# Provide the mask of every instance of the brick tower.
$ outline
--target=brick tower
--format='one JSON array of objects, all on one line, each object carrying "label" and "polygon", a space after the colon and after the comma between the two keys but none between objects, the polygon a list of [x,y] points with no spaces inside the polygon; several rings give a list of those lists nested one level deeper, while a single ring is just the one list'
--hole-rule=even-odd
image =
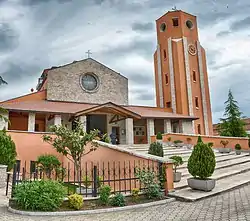
[{"label": "brick tower", "polygon": [[157,107],[165,107],[172,108],[173,113],[196,116],[200,118],[193,123],[193,128],[195,134],[212,135],[212,116],[211,111],[209,87],[206,63],[206,58],[205,51],[200,44],[198,36],[198,30],[196,16],[180,11],[171,11],[156,20],[157,34],[157,49],[154,55],[156,94]]}]

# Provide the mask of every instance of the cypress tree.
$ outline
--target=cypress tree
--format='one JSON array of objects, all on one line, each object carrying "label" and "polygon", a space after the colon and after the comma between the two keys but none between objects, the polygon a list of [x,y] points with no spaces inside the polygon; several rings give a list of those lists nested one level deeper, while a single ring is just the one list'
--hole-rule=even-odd
[{"label": "cypress tree", "polygon": [[244,137],[248,135],[247,134],[244,126],[246,125],[242,119],[242,112],[240,112],[240,107],[239,109],[238,103],[234,98],[232,93],[231,90],[229,90],[228,97],[227,101],[225,103],[225,107],[224,118],[221,118],[220,120],[221,122],[218,127],[220,136],[240,137]]}]

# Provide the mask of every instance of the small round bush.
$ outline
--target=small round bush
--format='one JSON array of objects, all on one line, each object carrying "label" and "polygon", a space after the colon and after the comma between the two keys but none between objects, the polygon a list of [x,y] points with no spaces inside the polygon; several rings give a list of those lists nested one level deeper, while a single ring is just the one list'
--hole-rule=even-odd
[{"label": "small round bush", "polygon": [[139,196],[139,190],[140,192],[139,188],[133,188],[132,191],[132,197],[133,201],[137,201],[137,200]]},{"label": "small round bush", "polygon": [[235,150],[241,150],[241,145],[240,144],[236,144],[235,146]]},{"label": "small round bush", "polygon": [[38,211],[54,211],[60,207],[64,199],[65,194],[65,189],[59,182],[48,180],[40,180],[42,181],[24,182],[22,183],[17,185],[15,189],[14,197],[16,198],[17,206],[21,209],[25,210]]},{"label": "small round bush", "polygon": [[170,159],[174,160],[173,165],[174,163],[174,171],[176,172],[178,166],[182,165],[184,163],[182,157],[180,156],[171,156]]},{"label": "small round bush", "polygon": [[162,140],[162,136],[161,132],[158,132],[156,136],[157,141],[158,140]]},{"label": "small round bush", "polygon": [[109,203],[113,206],[116,206],[121,207],[126,205],[125,201],[125,197],[120,193],[116,193],[114,197],[111,199],[111,203]]},{"label": "small round bush", "polygon": [[214,144],[213,142],[209,142],[208,145],[208,146],[212,148]]},{"label": "small round bush", "polygon": [[174,143],[177,144],[183,143],[183,141],[179,140],[175,140]]},{"label": "small round bush", "polygon": [[211,147],[201,141],[195,145],[194,149],[188,161],[188,170],[191,175],[196,178],[205,179],[209,177],[213,174],[215,167],[216,164],[215,155]]},{"label": "small round bush", "polygon": [[103,185],[102,187],[101,185],[100,192],[100,196],[99,200],[102,205],[107,205],[109,201],[109,198],[111,194],[111,187],[107,185]]},{"label": "small round bush", "polygon": [[148,154],[149,154],[162,157],[164,156],[164,153],[162,144],[158,142],[153,142],[155,143],[151,143],[149,149]]},{"label": "small round bush", "polygon": [[73,208],[77,210],[81,209],[83,205],[83,198],[82,196],[77,194],[73,194],[72,196],[71,194],[68,198],[69,202],[69,207]]}]

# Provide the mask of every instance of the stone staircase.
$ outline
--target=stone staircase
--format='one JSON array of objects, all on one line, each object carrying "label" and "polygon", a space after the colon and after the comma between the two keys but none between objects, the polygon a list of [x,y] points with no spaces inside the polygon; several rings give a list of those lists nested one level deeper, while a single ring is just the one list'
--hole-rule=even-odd
[{"label": "stone staircase", "polygon": [[[182,178],[180,182],[174,184],[175,190],[168,195],[174,197],[178,199],[189,201],[193,201],[221,193],[222,192],[235,188],[245,184],[250,183],[250,158],[249,153],[241,153],[241,155],[236,155],[234,151],[230,153],[226,154],[222,154],[215,150],[214,150],[216,158],[216,167],[214,172],[211,178],[216,179],[216,185],[214,189],[210,192],[206,192],[194,190],[188,187],[187,183],[187,179],[192,176],[188,173],[187,164],[188,159],[192,152],[192,150],[185,147],[168,147],[164,145],[164,157],[168,158],[169,157],[175,155],[183,156],[184,164],[178,168],[177,172],[182,172]],[[139,146],[133,147],[133,149],[140,152],[147,153],[148,151],[148,144],[143,146]]]}]

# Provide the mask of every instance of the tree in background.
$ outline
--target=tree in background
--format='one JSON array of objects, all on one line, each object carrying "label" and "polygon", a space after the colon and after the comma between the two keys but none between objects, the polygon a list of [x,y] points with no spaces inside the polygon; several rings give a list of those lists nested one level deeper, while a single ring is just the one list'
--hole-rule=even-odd
[{"label": "tree in background", "polygon": [[9,135],[8,136],[5,130],[0,130],[0,164],[9,166],[8,167],[8,171],[12,169],[14,164],[15,164],[16,160],[16,156],[17,156],[15,144]]},{"label": "tree in background", "polygon": [[242,113],[239,108],[238,103],[234,98],[232,94],[231,90],[229,90],[227,102],[226,100],[225,105],[225,109],[224,118],[221,118],[220,120],[221,122],[218,127],[220,136],[240,137],[246,137],[247,135],[245,128],[245,124],[243,120],[242,119]]}]

